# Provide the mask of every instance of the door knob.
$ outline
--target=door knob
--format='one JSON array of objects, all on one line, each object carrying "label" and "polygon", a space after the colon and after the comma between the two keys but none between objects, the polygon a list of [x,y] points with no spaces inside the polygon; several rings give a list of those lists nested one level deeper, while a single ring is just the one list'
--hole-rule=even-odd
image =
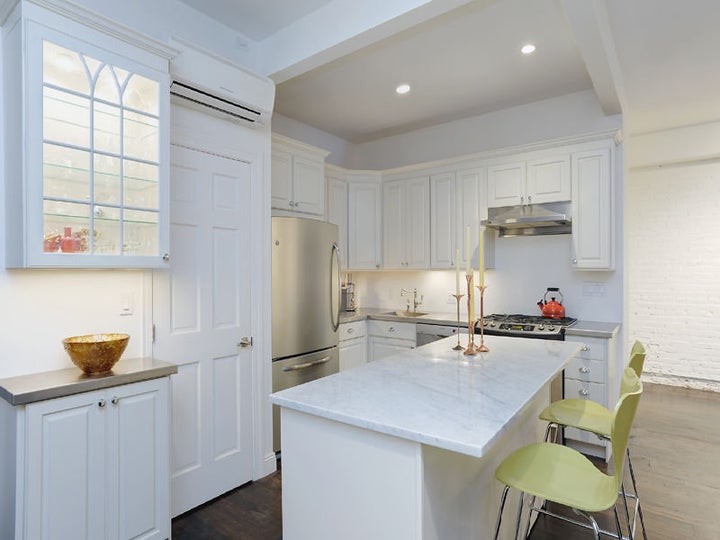
[{"label": "door knob", "polygon": [[253,341],[252,337],[242,337],[240,341],[237,344],[238,347],[244,348],[251,347],[253,343]]}]

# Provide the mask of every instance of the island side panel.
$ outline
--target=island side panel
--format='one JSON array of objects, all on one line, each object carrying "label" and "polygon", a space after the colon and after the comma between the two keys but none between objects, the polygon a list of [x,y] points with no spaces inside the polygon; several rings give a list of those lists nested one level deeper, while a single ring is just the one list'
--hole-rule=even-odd
[{"label": "island side panel", "polygon": [[292,410],[283,407],[281,413],[282,437],[282,476],[283,540],[421,540],[422,531],[422,449],[420,444]]},{"label": "island side panel", "polygon": [[[424,481],[423,492],[423,540],[481,540],[492,539],[503,486],[493,475],[500,462],[516,449],[543,439],[546,425],[538,419],[538,413],[549,404],[550,390],[549,385],[542,389],[509,426],[507,430],[488,453],[481,459],[426,445],[423,446]],[[505,508],[500,539],[508,540],[514,537],[519,492],[511,490]],[[527,509],[523,514],[522,527],[526,524],[527,514]]]}]

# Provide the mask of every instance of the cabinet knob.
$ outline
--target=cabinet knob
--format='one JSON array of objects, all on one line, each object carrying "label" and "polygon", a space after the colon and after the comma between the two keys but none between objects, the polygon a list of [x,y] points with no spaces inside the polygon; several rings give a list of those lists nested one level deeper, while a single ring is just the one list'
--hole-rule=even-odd
[{"label": "cabinet knob", "polygon": [[532,198],[529,194],[528,199],[528,200],[529,205],[532,201]]},{"label": "cabinet knob", "polygon": [[590,349],[590,347],[586,344],[584,344],[582,348],[582,351],[589,351]]},{"label": "cabinet knob", "polygon": [[377,264],[375,265],[378,270],[380,268],[380,264]]},{"label": "cabinet knob", "polygon": [[111,402],[113,405],[117,405],[119,402],[119,398],[117,396],[113,396],[112,400],[111,398]]},{"label": "cabinet knob", "polygon": [[521,204],[524,204],[524,196],[521,196]]},{"label": "cabinet knob", "polygon": [[170,256],[169,253],[164,253],[162,257],[162,259],[164,262],[168,262],[170,260]]},{"label": "cabinet knob", "polygon": [[579,368],[580,373],[585,373],[585,374],[590,372],[590,369],[588,367],[584,366],[583,366]]},{"label": "cabinet knob", "polygon": [[104,408],[106,405],[106,401],[105,399],[101,399],[98,403],[98,405],[100,408]]},{"label": "cabinet knob", "polygon": [[291,208],[294,207],[294,203],[293,201],[289,201],[289,205]]},{"label": "cabinet knob", "polygon": [[395,332],[395,327],[392,326],[388,328],[388,332],[393,333]]},{"label": "cabinet knob", "polygon": [[589,391],[586,389],[584,388],[579,390],[579,394],[583,396],[587,396],[589,395]]},{"label": "cabinet knob", "polygon": [[572,264],[577,264],[577,259],[573,258],[575,259],[572,259]]},{"label": "cabinet knob", "polygon": [[347,328],[347,333],[350,334],[354,333],[354,329],[353,328],[349,328],[348,330]]}]

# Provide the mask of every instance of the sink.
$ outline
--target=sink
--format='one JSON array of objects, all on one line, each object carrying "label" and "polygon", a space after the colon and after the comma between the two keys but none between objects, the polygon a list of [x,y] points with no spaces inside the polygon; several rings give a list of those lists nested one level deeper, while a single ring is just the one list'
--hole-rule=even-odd
[{"label": "sink", "polygon": [[401,311],[395,311],[387,313],[391,315],[396,315],[402,317],[418,317],[423,316],[429,314],[425,312],[402,311]]}]

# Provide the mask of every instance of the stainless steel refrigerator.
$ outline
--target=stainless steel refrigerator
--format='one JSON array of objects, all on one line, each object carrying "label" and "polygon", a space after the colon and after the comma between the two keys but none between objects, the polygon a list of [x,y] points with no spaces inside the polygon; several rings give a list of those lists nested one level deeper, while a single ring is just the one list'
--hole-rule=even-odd
[{"label": "stainless steel refrigerator", "polygon": [[[340,307],[340,263],[338,251],[338,229],[336,225],[315,220],[291,217],[272,217],[272,382],[273,392],[280,391],[339,371],[338,334]],[[276,452],[280,450],[280,415],[278,406],[273,406],[273,422],[274,448]]]}]

